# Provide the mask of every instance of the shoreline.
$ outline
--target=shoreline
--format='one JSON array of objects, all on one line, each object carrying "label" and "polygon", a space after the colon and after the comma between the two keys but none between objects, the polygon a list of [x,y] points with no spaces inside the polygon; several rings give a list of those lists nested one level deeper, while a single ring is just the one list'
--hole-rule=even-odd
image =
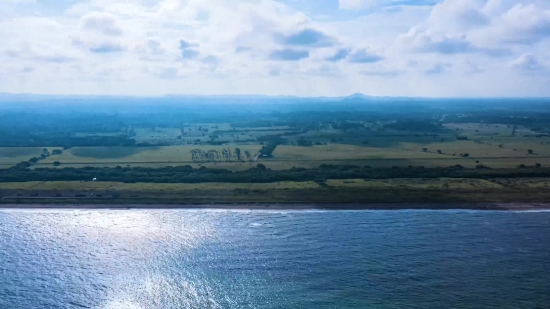
[{"label": "shoreline", "polygon": [[0,204],[0,210],[26,209],[29,210],[278,210],[288,210],[305,211],[309,210],[330,211],[376,210],[466,210],[489,211],[523,211],[550,210],[550,203],[532,203],[532,202],[520,203],[428,203],[423,204],[415,203],[375,203],[353,204],[286,204],[278,203],[274,204],[266,203],[244,204],[73,204]]},{"label": "shoreline", "polygon": [[267,184],[227,184],[223,183],[211,184],[175,184],[153,183],[128,184],[124,183],[68,182],[51,182],[5,183],[0,186],[0,208],[83,209],[188,209],[192,208],[203,209],[207,208],[220,209],[275,209],[279,210],[306,209],[337,210],[376,209],[449,209],[453,208],[483,210],[529,210],[550,209],[550,178],[529,178],[511,179],[501,178],[486,180],[464,179],[442,179],[330,180],[323,186],[310,182],[290,182]]}]

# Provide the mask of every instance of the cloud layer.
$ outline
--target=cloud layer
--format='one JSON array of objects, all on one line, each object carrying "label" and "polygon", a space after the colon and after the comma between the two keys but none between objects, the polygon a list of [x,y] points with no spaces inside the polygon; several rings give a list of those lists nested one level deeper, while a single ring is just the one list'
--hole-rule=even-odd
[{"label": "cloud layer", "polygon": [[241,94],[342,95],[356,92],[390,96],[550,96],[550,70],[550,2],[542,0],[442,0],[438,2],[418,0],[331,0],[313,5],[308,0],[237,0],[233,1],[173,0],[83,0],[48,5],[38,1],[3,1],[0,5],[0,92],[156,95],[171,93],[192,94]]}]

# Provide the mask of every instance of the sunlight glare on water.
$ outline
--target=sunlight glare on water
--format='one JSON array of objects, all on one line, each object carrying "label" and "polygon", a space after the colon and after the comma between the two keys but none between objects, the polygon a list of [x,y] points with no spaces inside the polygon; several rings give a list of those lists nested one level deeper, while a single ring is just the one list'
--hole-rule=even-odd
[{"label": "sunlight glare on water", "polygon": [[0,308],[18,309],[37,308],[147,309],[184,308],[436,308],[451,307],[474,308],[543,308],[550,303],[548,276],[550,268],[550,213],[451,211],[359,211],[355,212],[295,211],[226,211],[142,210],[120,211],[108,210],[78,211],[0,211]]}]

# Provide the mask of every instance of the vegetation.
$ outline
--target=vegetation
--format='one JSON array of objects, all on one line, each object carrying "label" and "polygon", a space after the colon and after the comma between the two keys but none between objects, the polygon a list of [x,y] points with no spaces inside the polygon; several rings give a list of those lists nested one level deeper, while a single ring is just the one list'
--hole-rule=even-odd
[{"label": "vegetation", "polygon": [[[365,180],[405,178],[410,179],[470,179],[483,180],[498,176],[513,179],[528,177],[550,177],[546,167],[550,165],[550,106],[546,100],[525,101],[519,100],[444,100],[434,104],[432,100],[372,99],[253,99],[240,100],[207,98],[167,98],[131,101],[114,99],[103,101],[78,99],[77,104],[60,101],[9,103],[0,105],[0,182],[55,181],[89,181],[96,177],[100,182],[190,184],[225,182],[231,184],[294,182],[313,182],[320,188],[330,187],[330,181],[356,179]],[[533,107],[532,111],[524,108],[527,103]]]},{"label": "vegetation", "polygon": [[[323,164],[317,168],[308,169],[302,168],[294,168],[287,170],[272,170],[261,164],[247,170],[234,172],[226,169],[216,169],[204,167],[194,168],[188,165],[175,167],[153,168],[130,167],[98,168],[91,167],[54,169],[46,168],[37,168],[30,170],[30,162],[23,162],[9,169],[0,170],[0,182],[51,181],[83,181],[95,178],[105,181],[125,182],[130,183],[140,182],[161,183],[190,183],[213,182],[244,183],[264,183],[284,181],[317,181],[327,179],[347,179],[351,178],[372,179],[399,178],[467,178],[486,179],[496,177],[550,177],[550,169],[535,166],[529,167],[522,164],[516,169],[493,169],[482,166],[472,169],[467,169],[459,165],[443,168],[406,167],[382,168],[372,168],[365,166]],[[59,166],[61,162],[55,161],[53,166]]]}]

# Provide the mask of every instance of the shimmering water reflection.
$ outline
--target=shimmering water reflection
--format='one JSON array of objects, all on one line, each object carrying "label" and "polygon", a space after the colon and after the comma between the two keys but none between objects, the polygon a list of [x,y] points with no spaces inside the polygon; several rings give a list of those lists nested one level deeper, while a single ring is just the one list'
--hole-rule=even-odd
[{"label": "shimmering water reflection", "polygon": [[306,212],[151,210],[52,211],[0,210],[0,308],[92,308],[96,309],[195,308],[518,308],[550,308],[550,212],[406,211]]}]

